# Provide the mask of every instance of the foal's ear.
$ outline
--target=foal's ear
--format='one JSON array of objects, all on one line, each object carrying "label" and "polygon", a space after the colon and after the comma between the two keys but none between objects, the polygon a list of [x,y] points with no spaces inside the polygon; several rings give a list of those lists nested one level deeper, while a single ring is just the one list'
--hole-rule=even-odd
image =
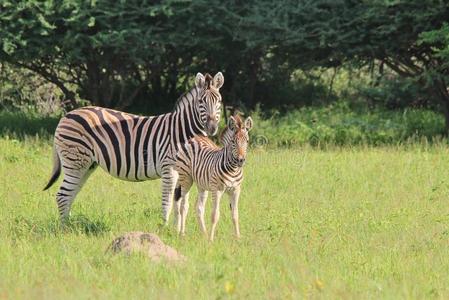
[{"label": "foal's ear", "polygon": [[253,121],[251,117],[249,117],[245,120],[244,124],[247,131],[250,131],[252,129],[253,125]]},{"label": "foal's ear", "polygon": [[230,116],[228,120],[227,126],[230,130],[235,131],[236,129],[236,121],[234,117],[232,116]]},{"label": "foal's ear", "polygon": [[200,89],[204,88],[205,84],[205,78],[203,74],[199,73],[197,73],[195,80],[195,86]]},{"label": "foal's ear", "polygon": [[214,76],[213,80],[213,84],[212,84],[216,89],[220,89],[223,85],[224,81],[224,77],[222,73],[220,72],[219,72]]}]

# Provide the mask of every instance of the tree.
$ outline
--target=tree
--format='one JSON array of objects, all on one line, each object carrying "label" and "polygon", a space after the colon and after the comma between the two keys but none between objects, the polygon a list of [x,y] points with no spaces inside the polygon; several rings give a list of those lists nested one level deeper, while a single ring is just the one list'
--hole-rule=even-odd
[{"label": "tree", "polygon": [[427,90],[434,99],[438,99],[446,120],[446,131],[449,131],[449,95],[447,91],[449,70],[444,58],[435,50],[445,46],[440,41],[422,38],[430,35],[425,33],[440,29],[449,16],[449,3],[445,1],[414,1],[401,1],[390,3],[386,1],[376,1],[357,19],[357,24],[363,32],[367,33],[369,45],[360,47],[355,47],[354,54],[377,60],[386,65],[400,75],[406,77],[413,78]]},{"label": "tree", "polygon": [[449,43],[447,23],[449,15],[449,2],[438,0],[422,1],[418,0],[396,1],[384,0],[362,1],[345,0],[347,1],[315,1],[312,5],[293,8],[293,4],[287,5],[277,13],[283,17],[274,18],[271,27],[279,27],[275,20],[281,19],[287,20],[276,40],[281,41],[285,35],[285,42],[278,49],[277,53],[283,56],[290,65],[301,68],[318,65],[330,67],[340,65],[347,61],[355,61],[368,64],[378,63],[381,72],[383,67],[387,66],[401,76],[412,78],[429,92],[429,98],[436,99],[444,114],[446,122],[446,130],[449,131],[449,96],[447,89],[449,82],[449,72],[447,60]]},{"label": "tree", "polygon": [[319,0],[311,1],[231,0],[227,1],[209,0],[181,1],[176,0],[142,1],[133,0],[125,1],[100,0],[84,1],[51,1],[21,0],[14,3],[5,0],[0,5],[0,36],[1,40],[0,59],[32,70],[58,86],[73,105],[76,95],[102,106],[125,108],[132,105],[155,111],[166,110],[185,89],[193,73],[223,71],[226,78],[223,93],[225,102],[241,103],[250,108],[258,102],[277,104],[282,96],[292,103],[299,103],[292,91],[291,76],[297,69],[336,68],[347,63],[378,65],[380,73],[385,66],[402,76],[411,78],[429,92],[430,98],[437,100],[446,118],[446,126],[449,131],[449,96],[446,89],[448,79],[447,20],[449,13],[449,2],[440,0],[371,0]]},{"label": "tree", "polygon": [[[68,100],[74,105],[75,93],[97,105],[123,108],[129,106],[141,91],[151,86],[152,91],[160,94],[162,89],[173,91],[177,89],[179,80],[177,73],[185,67],[191,67],[195,58],[194,48],[197,43],[180,25],[187,15],[193,20],[195,16],[193,8],[186,4],[169,1],[151,4],[139,1],[28,1],[24,0],[16,3],[5,1],[0,4],[0,34],[3,45],[0,51],[0,59],[33,71],[57,85],[63,92]],[[177,16],[173,15],[176,7]]]}]

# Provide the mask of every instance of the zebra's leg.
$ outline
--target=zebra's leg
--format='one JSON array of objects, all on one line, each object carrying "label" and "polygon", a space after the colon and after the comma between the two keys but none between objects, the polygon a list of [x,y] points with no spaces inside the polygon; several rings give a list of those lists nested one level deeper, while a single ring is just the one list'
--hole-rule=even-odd
[{"label": "zebra's leg", "polygon": [[71,206],[76,196],[81,189],[83,185],[95,169],[97,165],[93,164],[91,166],[86,168],[80,169],[75,169],[68,166],[63,166],[64,177],[61,185],[56,195],[56,199],[60,216],[61,222],[63,223],[69,218]]},{"label": "zebra's leg", "polygon": [[163,169],[162,174],[162,210],[164,225],[168,225],[169,217],[172,208],[173,202],[174,191],[179,175],[171,164]]},{"label": "zebra's leg", "polygon": [[232,218],[233,223],[236,237],[240,239],[239,220],[238,205],[240,193],[240,186],[238,186],[229,193],[230,197],[230,202]]},{"label": "zebra's leg", "polygon": [[205,212],[205,206],[207,199],[208,193],[206,190],[200,189],[198,186],[198,196],[196,206],[197,217],[198,223],[203,234],[207,236],[207,230],[205,224],[204,216]]},{"label": "zebra's leg", "polygon": [[213,205],[212,218],[212,223],[210,237],[210,241],[213,241],[215,236],[216,227],[220,216],[220,200],[223,193],[222,191],[216,191],[212,192]]},{"label": "zebra's leg", "polygon": [[188,199],[189,195],[189,191],[192,184],[190,183],[191,184],[182,187],[181,192],[181,235],[183,235],[185,234],[185,230],[186,220],[189,208],[189,201]]}]

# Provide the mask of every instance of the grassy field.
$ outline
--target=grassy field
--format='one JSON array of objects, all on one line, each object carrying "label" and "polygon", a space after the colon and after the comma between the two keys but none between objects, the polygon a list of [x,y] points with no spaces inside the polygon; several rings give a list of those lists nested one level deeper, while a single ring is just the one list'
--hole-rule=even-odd
[{"label": "grassy field", "polygon": [[[153,264],[140,256],[112,256],[104,252],[114,237],[124,232],[137,230],[154,232],[160,222],[160,181],[130,183],[113,179],[100,170],[94,173],[74,203],[70,230],[63,232],[59,229],[54,197],[56,186],[45,192],[40,191],[47,181],[51,168],[51,146],[47,140],[32,139],[16,140],[1,138],[0,146],[0,300],[32,297],[77,299],[84,298],[183,298],[194,299],[249,298],[253,299],[342,298],[440,298],[449,299],[449,257],[446,252],[449,247],[449,148],[444,145],[425,145],[374,148],[361,146],[318,150],[308,147],[292,150],[252,150],[246,168],[246,176],[240,204],[242,240],[234,241],[227,200],[222,202],[222,213],[216,242],[210,244],[200,235],[192,210],[189,216],[187,237],[178,239],[172,228],[159,232],[162,239],[189,258],[184,265]],[[190,196],[193,204],[196,192]]]}]

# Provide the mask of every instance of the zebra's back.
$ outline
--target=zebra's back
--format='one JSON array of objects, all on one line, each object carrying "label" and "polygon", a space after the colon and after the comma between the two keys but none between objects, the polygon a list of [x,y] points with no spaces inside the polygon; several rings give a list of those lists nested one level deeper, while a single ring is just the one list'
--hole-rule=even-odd
[{"label": "zebra's back", "polygon": [[180,149],[176,157],[176,168],[179,174],[180,185],[188,184],[190,180],[196,183],[202,189],[211,191],[231,188],[240,185],[243,179],[243,174],[242,169],[234,170],[230,170],[225,167],[224,149],[219,147],[206,137],[195,137]]},{"label": "zebra's back", "polygon": [[168,115],[163,115],[155,117],[145,117],[105,108],[90,106],[71,111],[59,122],[55,135],[55,144],[63,164],[69,167],[81,167],[91,160],[115,177],[126,180],[138,181],[160,177],[160,163],[158,163],[161,153],[161,148],[169,144],[168,137]]}]

